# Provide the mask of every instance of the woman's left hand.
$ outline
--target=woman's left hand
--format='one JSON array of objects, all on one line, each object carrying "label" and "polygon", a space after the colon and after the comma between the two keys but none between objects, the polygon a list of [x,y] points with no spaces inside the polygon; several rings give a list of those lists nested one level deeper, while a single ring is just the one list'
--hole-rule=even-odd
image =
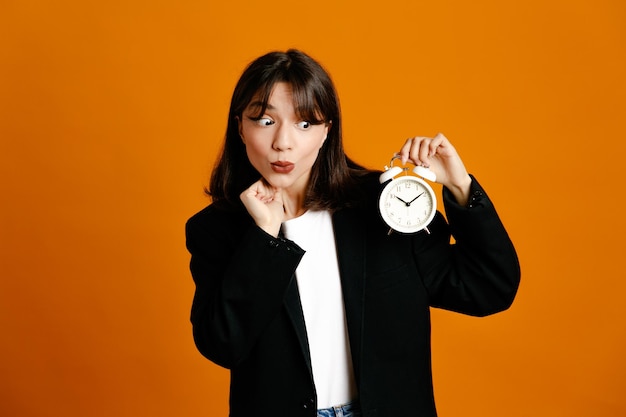
[{"label": "woman's left hand", "polygon": [[466,205],[469,198],[471,179],[461,159],[456,150],[450,142],[443,134],[439,133],[434,138],[426,137],[414,137],[407,140],[397,155],[401,158],[402,163],[406,164],[407,161],[415,165],[427,167],[436,174],[436,182],[440,183],[449,189],[453,194],[459,204]]}]

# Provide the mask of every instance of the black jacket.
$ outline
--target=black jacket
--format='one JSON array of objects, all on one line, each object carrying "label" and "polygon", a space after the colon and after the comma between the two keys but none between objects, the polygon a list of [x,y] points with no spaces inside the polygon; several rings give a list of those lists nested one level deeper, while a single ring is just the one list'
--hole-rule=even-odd
[{"label": "black jacket", "polygon": [[[468,207],[458,206],[447,189],[443,189],[444,202],[449,224],[439,212],[429,227],[431,234],[422,232],[412,235],[390,234],[378,213],[376,202],[381,186],[374,182],[362,185],[369,189],[370,198],[359,207],[339,210],[332,216],[352,355],[360,403],[364,417],[436,416],[431,375],[430,324],[429,307],[437,307],[477,316],[492,314],[509,308],[517,291],[520,273],[516,252],[491,202],[475,179],[472,184],[472,198]],[[191,270],[196,286],[191,315],[194,338],[199,351],[210,360],[231,370],[230,413],[232,417],[297,416],[316,416],[316,394],[312,376],[306,331],[294,272],[304,252],[295,242],[272,237],[256,226],[245,211],[220,209],[212,204],[191,218],[186,227],[188,249],[191,254]],[[451,232],[457,243],[450,244]]]}]

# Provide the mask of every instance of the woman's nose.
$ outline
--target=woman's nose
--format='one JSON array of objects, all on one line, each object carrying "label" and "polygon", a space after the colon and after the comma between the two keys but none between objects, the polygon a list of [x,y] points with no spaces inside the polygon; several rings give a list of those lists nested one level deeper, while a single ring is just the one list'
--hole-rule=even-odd
[{"label": "woman's nose", "polygon": [[292,148],[293,143],[292,134],[289,128],[289,124],[280,123],[277,127],[275,134],[274,139],[272,146],[273,149],[279,151],[284,151]]}]

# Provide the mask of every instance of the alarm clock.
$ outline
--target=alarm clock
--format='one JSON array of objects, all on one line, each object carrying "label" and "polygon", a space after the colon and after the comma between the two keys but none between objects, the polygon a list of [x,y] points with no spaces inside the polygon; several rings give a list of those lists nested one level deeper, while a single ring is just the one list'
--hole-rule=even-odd
[{"label": "alarm clock", "polygon": [[403,234],[412,234],[424,230],[429,233],[428,226],[435,216],[437,207],[436,196],[432,188],[422,177],[431,181],[436,181],[436,175],[430,169],[420,166],[415,166],[411,171],[414,175],[408,175],[410,168],[406,167],[393,166],[394,161],[400,157],[395,154],[390,162],[389,167],[385,166],[385,170],[379,177],[380,183],[385,185],[379,197],[379,210],[382,218],[390,228],[388,235],[394,231]]}]

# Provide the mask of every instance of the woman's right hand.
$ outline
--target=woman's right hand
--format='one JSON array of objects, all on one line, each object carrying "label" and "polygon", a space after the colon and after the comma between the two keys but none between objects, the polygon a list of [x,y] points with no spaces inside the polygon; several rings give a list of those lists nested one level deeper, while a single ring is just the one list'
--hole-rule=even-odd
[{"label": "woman's right hand", "polygon": [[243,192],[241,193],[240,198],[248,212],[259,227],[272,236],[277,237],[285,215],[281,190],[271,186],[262,179],[260,179]]}]

